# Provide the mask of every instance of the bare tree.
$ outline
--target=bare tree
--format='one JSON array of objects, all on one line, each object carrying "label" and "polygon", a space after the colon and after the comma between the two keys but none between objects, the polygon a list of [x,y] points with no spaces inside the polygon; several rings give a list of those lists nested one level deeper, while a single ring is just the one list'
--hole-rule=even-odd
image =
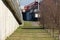
[{"label": "bare tree", "polygon": [[60,4],[60,2],[57,3],[57,0],[43,0],[40,4],[40,13],[41,17],[40,21],[42,25],[46,28],[58,28],[59,26],[59,16],[60,18],[59,14],[60,16],[59,10],[60,12],[59,8],[60,8],[58,4]]}]

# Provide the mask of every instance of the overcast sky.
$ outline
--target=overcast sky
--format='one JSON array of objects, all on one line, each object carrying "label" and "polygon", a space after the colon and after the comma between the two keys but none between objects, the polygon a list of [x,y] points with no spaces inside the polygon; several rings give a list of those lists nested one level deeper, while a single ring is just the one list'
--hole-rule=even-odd
[{"label": "overcast sky", "polygon": [[[27,5],[35,1],[36,0],[18,0],[20,1],[20,5],[23,6]],[[38,0],[41,1],[43,0]]]},{"label": "overcast sky", "polygon": [[27,5],[35,1],[36,0],[20,0],[20,5],[23,6]]},{"label": "overcast sky", "polygon": [[[24,6],[29,4],[35,1],[36,0],[19,0],[21,9],[24,9]],[[38,0],[41,1],[43,0]]]}]

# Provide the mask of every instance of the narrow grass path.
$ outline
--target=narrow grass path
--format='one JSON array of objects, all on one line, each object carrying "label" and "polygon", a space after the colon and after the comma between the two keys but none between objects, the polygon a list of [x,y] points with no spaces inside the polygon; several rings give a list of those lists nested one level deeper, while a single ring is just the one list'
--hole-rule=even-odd
[{"label": "narrow grass path", "polygon": [[49,29],[22,29],[20,26],[13,34],[6,38],[8,39],[5,40],[58,40],[58,30],[55,30],[54,34],[54,38],[53,35],[53,31]]},{"label": "narrow grass path", "polygon": [[58,34],[56,33],[55,35],[57,36],[53,37],[53,34],[47,32],[47,30],[43,29],[24,29],[18,28],[11,36],[6,39],[7,40],[58,40]]}]

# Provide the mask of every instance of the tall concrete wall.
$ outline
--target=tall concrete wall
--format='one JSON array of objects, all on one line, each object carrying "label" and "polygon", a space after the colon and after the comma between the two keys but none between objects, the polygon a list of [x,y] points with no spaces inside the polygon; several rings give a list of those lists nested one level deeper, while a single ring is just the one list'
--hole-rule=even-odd
[{"label": "tall concrete wall", "polygon": [[18,22],[17,22],[12,14],[12,12],[10,12],[10,10],[6,7],[2,1],[3,0],[0,0],[0,40],[5,40],[5,38],[12,34],[14,31],[15,30],[19,27],[19,26]]},{"label": "tall concrete wall", "polygon": [[22,16],[19,6],[20,8],[19,0],[2,0],[4,3],[10,10],[11,11],[18,22],[20,24],[22,24]]}]

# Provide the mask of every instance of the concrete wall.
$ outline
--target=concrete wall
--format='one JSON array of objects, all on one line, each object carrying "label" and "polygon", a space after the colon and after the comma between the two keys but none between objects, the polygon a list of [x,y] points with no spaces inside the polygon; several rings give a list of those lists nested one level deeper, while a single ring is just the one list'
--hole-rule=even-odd
[{"label": "concrete wall", "polygon": [[3,0],[0,0],[0,40],[5,40],[5,38],[12,34],[14,31],[15,30],[19,27],[19,25],[12,14],[12,12],[10,12],[10,10],[6,7],[2,1]]},{"label": "concrete wall", "polygon": [[10,10],[14,15],[14,16],[19,24],[22,24],[22,15],[20,9],[20,7],[19,0],[2,0],[4,3]]}]

